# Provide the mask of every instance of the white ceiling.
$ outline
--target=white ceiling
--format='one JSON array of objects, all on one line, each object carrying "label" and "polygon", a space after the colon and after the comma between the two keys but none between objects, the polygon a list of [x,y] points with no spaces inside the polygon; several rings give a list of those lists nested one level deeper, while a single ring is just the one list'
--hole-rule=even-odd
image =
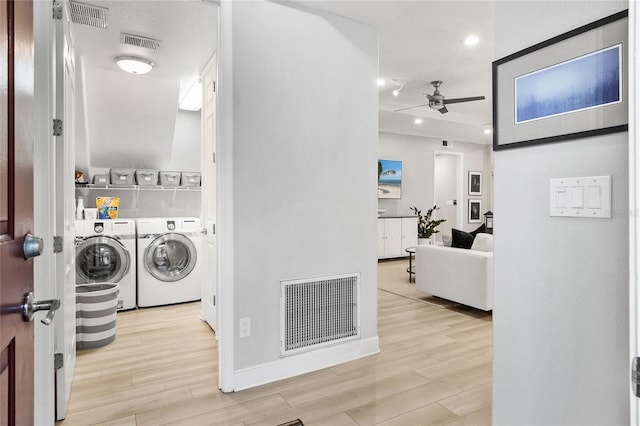
[{"label": "white ceiling", "polygon": [[[473,142],[490,143],[492,135],[484,135],[483,130],[491,127],[491,63],[493,59],[493,2],[488,0],[462,1],[455,0],[389,1],[365,0],[302,1],[306,5],[372,25],[379,31],[379,75],[386,80],[396,79],[407,80],[407,84],[397,98],[391,94],[395,86],[389,83],[380,89],[380,130],[422,136],[432,136]],[[429,83],[434,80],[445,81],[439,91],[447,98],[485,96],[487,100],[449,105],[447,115],[426,107],[415,108],[396,113],[392,112],[403,107],[428,103],[422,93],[433,93],[433,88]],[[474,47],[466,47],[462,41],[470,34],[478,35],[480,42]],[[414,125],[413,120],[417,117],[423,117],[422,125]]]},{"label": "white ceiling", "polygon": [[[184,0],[156,1],[87,0],[87,4],[108,8],[108,27],[104,29],[73,23],[76,52],[76,77],[83,83],[78,85],[78,141],[77,154],[79,167],[117,167],[170,169],[179,100],[196,80],[217,46],[217,5],[205,2]],[[155,67],[148,75],[130,75],[117,68],[114,58],[123,55],[141,56],[154,62]],[[154,50],[120,43],[120,32],[161,40],[160,49]]]},{"label": "white ceiling", "polygon": [[[80,128],[91,145],[91,162],[96,166],[109,167],[123,147],[138,144],[144,139],[153,141],[157,150],[170,153],[177,102],[213,53],[217,44],[217,6],[209,1],[187,0],[126,1],[116,0],[85,0],[89,4],[109,8],[107,30],[74,24],[78,70],[86,90],[80,94],[85,109]],[[379,89],[379,125],[381,131],[489,144],[492,136],[483,134],[483,129],[491,127],[491,71],[493,31],[493,4],[487,0],[464,1],[440,0],[407,1],[355,0],[296,0],[299,4],[373,25],[379,32],[379,75],[386,80],[401,79],[408,82],[397,98],[390,94],[396,86],[388,83]],[[440,91],[446,98],[454,98],[485,95],[486,100],[449,105],[447,115],[423,106],[396,113],[396,109],[427,103],[423,93],[433,93],[432,80],[444,80]],[[152,60],[157,66],[146,76],[126,75],[115,66],[114,58],[120,55],[140,55]],[[121,32],[159,39],[162,45],[157,51],[121,44],[120,37]],[[471,49],[463,44],[464,37],[475,33],[481,42]],[[133,163],[129,167],[153,167],[160,160],[147,157],[147,164]],[[125,119],[137,126],[137,130],[129,131],[130,124],[121,125]],[[422,125],[413,124],[414,117],[423,117]]]}]

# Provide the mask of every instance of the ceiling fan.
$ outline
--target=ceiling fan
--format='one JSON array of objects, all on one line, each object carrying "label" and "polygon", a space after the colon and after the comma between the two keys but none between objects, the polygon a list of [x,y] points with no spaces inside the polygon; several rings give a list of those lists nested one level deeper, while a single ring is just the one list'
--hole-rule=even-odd
[{"label": "ceiling fan", "polygon": [[432,109],[437,109],[440,113],[444,114],[448,112],[446,105],[449,104],[473,101],[484,100],[486,96],[481,96],[447,99],[440,93],[438,89],[444,82],[440,80],[436,80],[430,82],[435,88],[433,95],[425,93],[423,94],[429,101],[428,103],[399,109],[393,112],[397,112],[417,107],[428,106]]}]

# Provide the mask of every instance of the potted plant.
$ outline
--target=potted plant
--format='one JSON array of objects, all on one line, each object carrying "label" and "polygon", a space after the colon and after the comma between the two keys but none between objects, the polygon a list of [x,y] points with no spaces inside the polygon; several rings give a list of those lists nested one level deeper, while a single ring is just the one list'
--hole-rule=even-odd
[{"label": "potted plant", "polygon": [[421,211],[416,208],[418,207],[413,207],[409,208],[418,216],[418,236],[419,244],[430,244],[430,240],[431,236],[439,232],[436,228],[442,223],[446,221],[446,219],[432,219],[433,211],[440,209],[435,205],[427,211],[425,215],[422,215]]}]

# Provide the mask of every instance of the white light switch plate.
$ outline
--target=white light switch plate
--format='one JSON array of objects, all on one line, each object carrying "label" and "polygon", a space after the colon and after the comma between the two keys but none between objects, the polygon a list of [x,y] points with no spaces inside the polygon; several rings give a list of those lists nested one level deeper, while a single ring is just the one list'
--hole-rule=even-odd
[{"label": "white light switch plate", "polygon": [[611,206],[611,176],[598,176],[594,177],[580,177],[558,178],[550,179],[550,216],[555,217],[611,218],[612,217]]}]

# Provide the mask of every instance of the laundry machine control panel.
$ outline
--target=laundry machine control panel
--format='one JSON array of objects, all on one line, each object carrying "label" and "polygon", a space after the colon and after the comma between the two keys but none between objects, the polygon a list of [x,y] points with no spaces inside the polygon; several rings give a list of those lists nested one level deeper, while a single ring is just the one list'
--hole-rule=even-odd
[{"label": "laundry machine control panel", "polygon": [[172,231],[176,229],[175,221],[167,221],[167,229],[170,231]]},{"label": "laundry machine control panel", "polygon": [[104,230],[104,224],[99,222],[95,222],[94,225],[94,232],[98,234],[103,232]]}]

